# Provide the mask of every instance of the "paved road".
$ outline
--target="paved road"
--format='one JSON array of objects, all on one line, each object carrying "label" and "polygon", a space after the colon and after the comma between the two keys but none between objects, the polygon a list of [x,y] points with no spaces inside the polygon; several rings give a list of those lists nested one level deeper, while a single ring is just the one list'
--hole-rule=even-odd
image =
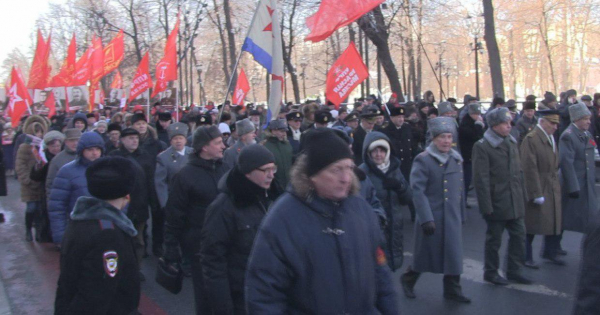
[{"label": "paved road", "polygon": [[[581,234],[566,232],[562,244],[569,254],[565,258],[567,266],[561,267],[545,263],[541,263],[541,269],[524,271],[535,281],[535,285],[510,285],[506,287],[499,287],[483,282],[483,245],[485,230],[485,223],[475,207],[468,209],[468,220],[464,227],[464,271],[462,283],[465,294],[471,297],[474,302],[470,305],[463,305],[443,300],[442,294],[442,275],[423,274],[415,289],[418,298],[409,301],[400,293],[399,298],[403,314],[475,314],[498,315],[529,314],[527,315],[567,314],[571,313],[580,260]],[[51,244],[27,243],[24,239],[23,218],[24,204],[20,202],[18,183],[13,179],[9,179],[9,196],[0,198],[0,211],[5,213],[7,222],[0,225],[0,285],[0,314],[52,314],[58,269],[59,255]],[[193,314],[193,299],[190,279],[186,279],[182,292],[178,295],[172,295],[157,285],[153,279],[156,266],[156,258],[151,256],[143,261],[143,271],[147,279],[143,284],[143,295],[140,305],[141,314]],[[412,262],[413,226],[406,214],[405,225],[405,267]],[[394,276],[398,291],[401,292],[399,281],[401,271],[397,270]],[[534,243],[534,251],[538,254],[541,241],[540,236]],[[506,234],[502,249],[503,254],[506,249]],[[474,205],[476,201],[470,198],[469,203]]]}]

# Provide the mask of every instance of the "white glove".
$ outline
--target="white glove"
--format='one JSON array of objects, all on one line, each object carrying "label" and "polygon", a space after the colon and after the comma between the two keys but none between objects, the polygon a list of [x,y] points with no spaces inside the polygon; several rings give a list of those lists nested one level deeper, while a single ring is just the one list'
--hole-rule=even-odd
[{"label": "white glove", "polygon": [[533,200],[534,203],[538,205],[542,205],[543,204],[545,200],[543,196],[542,197],[536,198]]}]

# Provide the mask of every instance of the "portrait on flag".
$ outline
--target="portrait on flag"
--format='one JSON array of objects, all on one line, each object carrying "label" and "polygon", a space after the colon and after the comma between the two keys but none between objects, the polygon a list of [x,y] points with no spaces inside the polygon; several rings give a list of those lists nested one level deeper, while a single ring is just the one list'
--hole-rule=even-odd
[{"label": "portrait on flag", "polygon": [[83,85],[78,86],[67,87],[67,92],[69,103],[69,107],[71,111],[89,111],[89,94],[87,86]]},{"label": "portrait on flag", "polygon": [[160,102],[161,106],[164,110],[169,111],[169,112],[174,110],[177,100],[176,96],[177,92],[176,88],[167,88],[165,91],[160,93]]},{"label": "portrait on flag", "polygon": [[149,90],[145,90],[145,91],[136,96],[130,103],[130,108],[131,108],[136,105],[148,105],[149,103]]},{"label": "portrait on flag", "polygon": [[107,98],[105,104],[108,108],[114,109],[118,109],[120,106],[121,102],[121,98],[125,97],[124,96],[123,91],[124,93],[123,89],[111,88],[109,88],[106,92]]},{"label": "portrait on flag", "polygon": [[64,111],[66,108],[65,103],[66,105],[66,96],[65,91],[66,91],[65,87],[54,87],[51,89],[51,93],[53,93],[54,98],[56,105],[56,110],[59,111]]},{"label": "portrait on flag", "polygon": [[34,103],[32,106],[32,110],[33,114],[39,115],[48,116],[50,109],[45,105],[47,101],[50,94],[52,93],[51,90],[47,90],[35,89],[34,92]]}]

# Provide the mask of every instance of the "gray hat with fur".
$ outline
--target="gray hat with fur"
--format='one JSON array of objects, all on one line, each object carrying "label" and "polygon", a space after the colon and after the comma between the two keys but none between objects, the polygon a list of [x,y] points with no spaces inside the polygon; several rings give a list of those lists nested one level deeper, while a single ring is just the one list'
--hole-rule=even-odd
[{"label": "gray hat with fur", "polygon": [[255,132],[256,131],[256,127],[255,126],[249,118],[244,119],[239,121],[236,121],[236,130],[238,135],[241,136],[247,134],[251,132]]},{"label": "gray hat with fur", "polygon": [[438,109],[439,115],[443,115],[450,112],[454,111],[454,109],[451,103],[449,102],[442,102],[438,104]]},{"label": "gray hat with fur", "polygon": [[432,138],[434,138],[441,134],[446,133],[454,133],[456,130],[456,122],[454,118],[448,117],[437,117],[432,119],[428,120],[428,130],[431,134]]},{"label": "gray hat with fur", "polygon": [[468,114],[481,114],[481,105],[478,103],[470,103],[472,104],[468,104]]},{"label": "gray hat with fur", "polygon": [[492,127],[509,121],[513,118],[512,117],[507,107],[502,107],[498,108],[497,108],[490,111],[486,114],[486,119],[489,126]]},{"label": "gray hat with fur", "polygon": [[193,135],[192,144],[195,153],[199,153],[204,146],[208,144],[212,140],[222,136],[222,135],[217,126],[212,125],[210,126],[203,126],[196,129]]},{"label": "gray hat with fur", "polygon": [[570,118],[571,121],[574,122],[579,120],[587,116],[591,116],[591,112],[590,111],[585,104],[581,103],[577,103],[568,107]]},{"label": "gray hat with fur", "polygon": [[271,130],[287,130],[287,128],[288,128],[286,119],[277,119],[279,120],[274,120],[270,122],[268,127],[270,131]]},{"label": "gray hat with fur", "polygon": [[167,131],[169,140],[176,136],[180,135],[186,137],[188,133],[189,129],[188,125],[184,123],[178,122],[172,124],[168,126]]}]

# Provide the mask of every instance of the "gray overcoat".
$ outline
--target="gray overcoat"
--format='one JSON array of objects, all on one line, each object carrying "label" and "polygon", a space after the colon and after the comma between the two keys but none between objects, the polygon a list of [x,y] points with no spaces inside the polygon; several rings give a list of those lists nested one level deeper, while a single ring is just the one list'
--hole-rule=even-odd
[{"label": "gray overcoat", "polygon": [[[579,130],[575,125],[570,124],[561,136],[559,142],[560,170],[561,174],[560,179],[562,191],[563,229],[566,230],[585,233],[587,224],[598,211],[598,204],[595,191],[595,170],[594,153],[596,149],[596,145],[589,132]],[[579,192],[579,198],[569,198],[568,193]]]},{"label": "gray overcoat", "polygon": [[223,164],[225,165],[227,170],[231,169],[237,164],[237,160],[240,152],[244,146],[245,146],[243,142],[238,140],[234,145],[226,149],[224,152],[223,160]]},{"label": "gray overcoat", "polygon": [[173,177],[183,166],[187,164],[188,158],[192,152],[192,148],[185,146],[185,155],[181,155],[174,150],[172,146],[157,155],[157,162],[155,174],[155,187],[161,208],[165,207],[167,203],[169,193],[169,188]]},{"label": "gray overcoat", "polygon": [[[462,158],[459,153],[453,150],[445,163],[443,158],[429,147],[425,151],[418,155],[413,162],[411,173],[410,182],[413,193],[413,199],[416,210],[414,256],[414,262],[411,268],[418,272],[428,272],[449,275],[462,275],[463,268],[462,225],[466,218],[465,213],[464,191]],[[435,233],[430,236],[425,235],[421,228],[422,224],[433,220],[436,226]]]}]

